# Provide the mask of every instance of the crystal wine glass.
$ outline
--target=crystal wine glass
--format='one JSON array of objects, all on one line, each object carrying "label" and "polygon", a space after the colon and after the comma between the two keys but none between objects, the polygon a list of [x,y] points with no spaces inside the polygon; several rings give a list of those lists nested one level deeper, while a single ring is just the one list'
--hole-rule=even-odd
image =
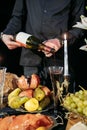
[{"label": "crystal wine glass", "polygon": [[58,112],[57,108],[58,110],[58,91],[57,82],[61,84],[63,81],[63,67],[61,66],[51,66],[47,69],[49,69],[50,77],[52,85],[53,92],[54,106],[54,114],[56,117],[57,114],[57,110]]}]

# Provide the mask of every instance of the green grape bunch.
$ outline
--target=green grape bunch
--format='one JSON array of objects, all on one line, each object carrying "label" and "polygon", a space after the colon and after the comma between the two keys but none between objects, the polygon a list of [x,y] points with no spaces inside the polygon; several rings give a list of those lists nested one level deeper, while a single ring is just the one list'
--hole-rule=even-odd
[{"label": "green grape bunch", "polygon": [[63,107],[64,107],[68,110],[72,112],[74,112],[82,115],[87,116],[87,90],[86,90],[82,88],[82,89],[74,93],[69,93],[63,100]]}]

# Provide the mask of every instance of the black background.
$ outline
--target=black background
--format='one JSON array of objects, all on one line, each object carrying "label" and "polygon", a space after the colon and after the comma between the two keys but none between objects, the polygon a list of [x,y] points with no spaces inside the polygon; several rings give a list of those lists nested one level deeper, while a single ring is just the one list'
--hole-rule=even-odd
[{"label": "black background", "polygon": [[[22,68],[19,64],[19,61],[21,52],[21,48],[18,48],[14,50],[9,50],[4,44],[4,42],[3,44],[1,40],[0,42],[0,53],[1,57],[3,55],[5,59],[4,62],[1,62],[0,60],[0,64],[5,66],[7,67],[7,71],[14,73],[15,73],[20,76],[22,73],[23,75],[23,71]],[[75,65],[77,79],[79,83],[83,86],[87,87],[87,56],[87,52],[82,51],[78,51],[78,54],[76,59],[74,59],[74,62],[76,66]],[[12,10],[14,5],[15,0],[0,0],[0,32],[4,30],[11,17]],[[86,30],[84,37],[84,38],[87,37],[87,32]],[[87,10],[85,15],[87,16]],[[87,2],[86,0],[86,4],[87,6]],[[86,76],[84,76],[85,74]]]},{"label": "black background", "polygon": [[[3,56],[4,56],[4,61],[2,62],[0,62],[1,66],[5,66],[7,67],[7,71],[10,72],[15,73],[20,76],[23,72],[22,69],[22,68],[19,64],[20,55],[21,51],[21,48],[13,49],[15,50],[10,50],[4,45],[2,41],[0,41],[0,55]],[[5,28],[9,21],[11,17],[12,10],[14,6],[15,0],[0,0],[0,32],[2,32]]]}]

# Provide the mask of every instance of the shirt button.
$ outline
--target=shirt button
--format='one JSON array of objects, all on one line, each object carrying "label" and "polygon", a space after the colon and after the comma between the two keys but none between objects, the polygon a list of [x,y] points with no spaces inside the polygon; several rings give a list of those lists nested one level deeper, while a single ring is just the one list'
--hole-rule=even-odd
[{"label": "shirt button", "polygon": [[47,10],[44,10],[44,13],[47,13]]},{"label": "shirt button", "polygon": [[45,23],[46,22],[41,23],[44,25]]}]

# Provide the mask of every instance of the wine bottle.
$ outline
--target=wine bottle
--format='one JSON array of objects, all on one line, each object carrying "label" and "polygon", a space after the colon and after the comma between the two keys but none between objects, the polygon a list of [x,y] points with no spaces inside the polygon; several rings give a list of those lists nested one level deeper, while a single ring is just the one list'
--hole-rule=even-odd
[{"label": "wine bottle", "polygon": [[21,46],[32,49],[43,50],[53,53],[55,52],[55,49],[54,48],[50,48],[50,47],[43,44],[43,42],[34,36],[31,35],[23,32],[18,32],[20,33],[16,34],[15,39],[15,41],[19,43],[20,45],[21,43]]}]

